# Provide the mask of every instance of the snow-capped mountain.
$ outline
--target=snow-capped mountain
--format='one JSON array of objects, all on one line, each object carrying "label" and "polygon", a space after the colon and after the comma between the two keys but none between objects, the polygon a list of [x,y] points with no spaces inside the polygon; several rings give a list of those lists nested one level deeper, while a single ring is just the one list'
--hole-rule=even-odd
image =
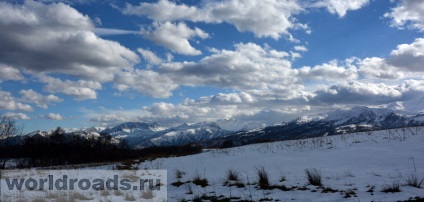
[{"label": "snow-capped mountain", "polygon": [[231,134],[236,132],[247,131],[253,128],[263,128],[265,125],[257,122],[243,122],[231,119],[229,120],[220,120],[213,122],[201,122],[192,124],[186,123],[166,129],[160,127],[155,123],[127,122],[114,127],[103,130],[99,133],[105,134],[109,134],[118,139],[125,140],[130,147],[135,147],[137,148],[153,146],[159,146],[182,145],[192,143],[200,143],[216,138]]},{"label": "snow-capped mountain", "polygon": [[288,122],[259,129],[246,132],[239,132],[219,139],[211,140],[210,144],[218,145],[225,141],[232,141],[237,144],[248,144],[256,142],[304,138],[340,134],[346,133],[366,131],[415,126],[420,126],[424,125],[424,113],[413,113],[402,110],[396,110],[382,107],[374,108],[364,106],[347,109],[341,109],[310,116],[304,116]]},{"label": "snow-capped mountain", "polygon": [[[315,115],[303,116],[288,122],[266,126],[258,122],[247,122],[231,119],[224,119],[211,122],[201,122],[192,124],[186,123],[173,127],[167,129],[160,127],[156,123],[126,122],[111,128],[93,127],[66,133],[77,134],[89,138],[95,138],[105,135],[111,135],[113,140],[120,141],[125,141],[130,147],[135,148],[157,146],[182,145],[192,143],[198,143],[211,146],[219,146],[226,141],[231,141],[238,145],[266,141],[270,141],[311,137],[340,134],[354,132],[376,130],[424,125],[424,97],[407,101],[390,103],[385,105],[373,106],[369,107],[365,106],[361,106],[345,109],[340,109]],[[34,136],[42,138],[50,135],[53,131],[36,131],[26,136]],[[19,140],[13,140],[14,143]]]},{"label": "snow-capped mountain", "polygon": [[424,112],[424,96],[415,99],[404,101],[400,101],[387,104],[378,106],[380,108],[393,109],[391,110],[402,111],[408,113],[420,113]]},{"label": "snow-capped mountain", "polygon": [[163,129],[159,127],[156,123],[152,123],[132,122],[127,122],[120,124],[112,128],[108,128],[100,132],[102,133],[109,134],[113,136],[125,137],[130,136],[149,136],[154,134]]},{"label": "snow-capped mountain", "polygon": [[181,125],[174,128],[167,130],[162,134],[155,138],[151,139],[151,142],[156,145],[164,146],[173,145],[185,145],[183,144],[202,142],[210,139],[219,137],[228,134],[232,133],[233,131],[222,129],[219,125],[214,122],[210,123],[204,122],[193,124],[192,125],[186,124]]},{"label": "snow-capped mountain", "polygon": [[218,125],[221,129],[234,132],[243,131],[247,131],[258,128],[262,128],[266,126],[265,124],[258,122],[251,121],[245,122],[233,119],[222,119],[214,122],[214,123]]},{"label": "snow-capped mountain", "polygon": [[170,128],[166,130],[159,132],[154,138],[150,139],[150,142],[155,145],[161,146],[178,145],[182,145],[192,143],[200,143],[209,141],[209,140],[232,134],[236,132],[248,131],[254,128],[262,128],[266,125],[256,122],[242,122],[237,120],[229,119],[223,119],[212,122],[202,122],[191,124],[185,123],[175,127]]}]

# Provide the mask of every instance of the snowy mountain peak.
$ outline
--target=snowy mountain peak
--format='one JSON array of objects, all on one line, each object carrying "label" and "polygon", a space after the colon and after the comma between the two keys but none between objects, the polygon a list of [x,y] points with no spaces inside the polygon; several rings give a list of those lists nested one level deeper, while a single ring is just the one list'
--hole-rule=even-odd
[{"label": "snowy mountain peak", "polygon": [[383,105],[380,105],[376,107],[390,109],[398,111],[402,111],[406,113],[412,114],[419,113],[423,113],[424,111],[424,96],[422,97],[421,97],[405,101],[399,101]]},{"label": "snowy mountain peak", "polygon": [[314,121],[324,121],[335,122],[338,124],[346,122],[354,118],[364,120],[372,120],[378,117],[385,116],[391,113],[394,113],[394,110],[390,109],[382,108],[373,108],[365,106],[359,106],[351,108],[339,109],[325,113],[321,113],[316,115],[308,116],[303,116],[293,121],[298,124],[307,123]]},{"label": "snowy mountain peak", "polygon": [[150,135],[155,133],[155,132],[163,130],[163,129],[159,127],[156,123],[152,123],[132,122],[125,122],[114,127],[103,130],[102,133],[106,133],[110,134],[114,136],[122,135],[126,136],[131,135]]},{"label": "snowy mountain peak", "polygon": [[265,127],[265,124],[258,122],[251,121],[247,122],[245,122],[233,119],[221,119],[214,122],[215,123],[222,129],[228,131],[236,132],[239,131],[247,131],[258,128],[261,128]]}]

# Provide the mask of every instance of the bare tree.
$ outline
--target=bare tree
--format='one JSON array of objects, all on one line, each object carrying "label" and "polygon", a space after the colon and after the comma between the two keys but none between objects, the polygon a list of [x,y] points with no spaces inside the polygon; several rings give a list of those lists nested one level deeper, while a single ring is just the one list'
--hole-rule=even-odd
[{"label": "bare tree", "polygon": [[[18,135],[20,135],[22,131],[22,128],[17,125],[15,120],[14,119],[3,114],[0,114],[0,147],[2,147],[6,146],[9,140],[9,138]],[[10,159],[6,156],[2,157],[4,158],[0,158],[0,169],[4,169],[6,164],[6,162]]]}]

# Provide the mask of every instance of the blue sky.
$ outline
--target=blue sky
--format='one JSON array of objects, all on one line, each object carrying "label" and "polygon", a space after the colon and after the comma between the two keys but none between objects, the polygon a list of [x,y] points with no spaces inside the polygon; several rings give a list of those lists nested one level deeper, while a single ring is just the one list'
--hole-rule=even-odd
[{"label": "blue sky", "polygon": [[81,0],[77,1],[57,0],[21,1],[11,0],[0,2],[0,113],[14,118],[24,125],[25,132],[49,129],[56,127],[75,128],[95,126],[108,126],[127,121],[153,121],[165,126],[221,119],[235,119],[268,123],[286,121],[298,116],[343,107],[359,105],[376,105],[422,97],[424,90],[423,69],[424,59],[424,1],[340,0],[257,0],[175,1],[161,0],[145,1]]}]

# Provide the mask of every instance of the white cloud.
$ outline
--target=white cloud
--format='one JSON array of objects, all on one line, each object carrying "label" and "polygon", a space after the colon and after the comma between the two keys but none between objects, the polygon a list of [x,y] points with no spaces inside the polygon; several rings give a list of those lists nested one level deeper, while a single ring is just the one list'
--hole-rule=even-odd
[{"label": "white cloud", "polygon": [[349,82],[344,82],[332,85],[315,92],[315,96],[312,100],[312,103],[329,105],[330,104],[364,104],[366,105],[387,103],[400,100],[406,100],[418,97],[424,93],[424,81],[420,80],[407,80],[398,85],[390,85],[383,83],[375,83],[355,81]]},{"label": "white cloud", "polygon": [[247,103],[251,103],[255,102],[255,98],[249,94],[244,92],[240,92],[242,93],[236,93],[226,94],[220,93],[211,97],[210,102],[212,104],[234,104]]},{"label": "white cloud", "polygon": [[101,114],[97,116],[90,119],[90,121],[96,122],[99,123],[105,123],[105,125],[115,124],[118,123],[127,122],[131,120],[126,116],[122,114]]},{"label": "white cloud", "polygon": [[163,62],[161,58],[160,58],[154,53],[152,51],[140,48],[138,48],[137,51],[141,54],[145,61],[146,60],[149,64],[156,65],[161,64]]},{"label": "white cloud", "polygon": [[166,56],[167,63],[168,62],[172,62],[174,58],[174,57],[171,53],[167,53]]},{"label": "white cloud", "polygon": [[[266,44],[262,46],[252,43],[236,44],[233,50],[225,50],[211,49],[211,55],[205,57],[197,62],[169,62],[163,61],[154,68],[147,70],[138,70],[122,72],[117,77],[115,83],[120,90],[131,89],[147,95],[157,97],[168,97],[172,95],[172,91],[180,86],[214,86],[219,88],[232,89],[232,93],[220,93],[195,99],[186,99],[180,103],[157,102],[150,106],[145,106],[135,114],[132,110],[111,111],[107,114],[102,114],[91,120],[102,123],[113,123],[125,120],[138,121],[154,121],[166,125],[172,125],[188,122],[211,121],[232,118],[249,121],[258,121],[270,123],[290,119],[305,113],[314,113],[334,109],[335,106],[380,104],[415,98],[424,93],[424,81],[411,79],[414,72],[420,70],[413,65],[421,61],[422,43],[421,39],[417,39],[413,43],[400,45],[386,58],[373,57],[362,59],[352,57],[342,61],[334,60],[315,66],[296,69],[292,67],[289,53],[275,50]],[[408,56],[408,61],[401,58]]]},{"label": "white cloud", "polygon": [[223,119],[232,117],[236,114],[237,110],[233,110],[237,107],[235,106],[223,106],[216,108],[208,106],[197,106],[181,104],[176,104],[161,102],[155,103],[151,106],[141,108],[144,115],[138,117],[139,120],[150,121],[157,121],[165,124],[170,125],[187,122],[189,123],[205,121],[213,121],[217,119]]},{"label": "white cloud", "polygon": [[[270,49],[269,52],[270,56],[276,58],[285,58],[289,56],[290,56],[290,54],[286,52],[282,51],[279,51]],[[218,50],[217,53],[219,52]]]},{"label": "white cloud", "polygon": [[400,0],[399,4],[389,12],[384,14],[384,17],[391,18],[392,20],[391,25],[395,27],[402,28],[408,27],[422,31],[424,31],[424,1],[420,0]]},{"label": "white cloud", "polygon": [[357,10],[363,7],[368,4],[369,0],[320,0],[316,2],[309,6],[316,7],[322,7],[327,8],[330,13],[335,14],[336,14],[340,17],[344,17],[349,10]]},{"label": "white cloud", "polygon": [[422,64],[424,64],[424,38],[416,38],[413,43],[409,44],[402,44],[398,45],[396,49],[391,51],[390,56],[386,58],[382,58],[376,57],[366,58],[358,62],[359,69],[358,72],[363,76],[367,78],[371,78],[372,77],[382,79],[398,79],[403,78],[414,77],[418,76],[413,72],[423,72],[424,70]]},{"label": "white cloud", "polygon": [[50,113],[44,116],[44,117],[51,120],[63,120],[63,118],[60,114]]},{"label": "white cloud", "polygon": [[297,58],[301,58],[302,56],[300,53],[296,52],[290,51],[291,59],[293,61],[297,59]]},{"label": "white cloud", "polygon": [[[309,106],[290,106],[284,103],[273,101],[268,101],[262,97],[255,97],[245,92],[237,93],[219,93],[215,95],[201,97],[198,99],[186,99],[182,102],[177,104],[164,102],[159,102],[155,103],[150,106],[145,106],[140,110],[107,110],[107,113],[101,113],[90,119],[95,122],[102,123],[102,125],[110,125],[118,122],[129,121],[139,121],[158,122],[163,126],[174,126],[185,122],[190,123],[205,121],[215,121],[218,119],[236,119],[253,121],[259,121],[269,123],[276,121],[288,120],[296,116],[297,113],[300,113],[311,110]],[[267,115],[271,116],[265,117]]]},{"label": "white cloud", "polygon": [[20,99],[15,98],[10,92],[0,90],[0,109],[3,110],[16,110],[29,111],[33,111],[32,107],[31,106],[18,101]]},{"label": "white cloud", "polygon": [[117,29],[105,28],[100,28],[98,27],[94,29],[94,31],[97,35],[101,36],[118,35],[134,34],[138,34],[140,32],[136,31],[128,30]]},{"label": "white cloud", "polygon": [[135,70],[130,72],[122,72],[118,73],[116,77],[114,82],[117,89],[123,91],[123,90],[132,89],[142,94],[156,98],[164,98],[172,96],[172,91],[179,86],[171,79],[165,75],[162,75],[157,72],[149,70]]},{"label": "white cloud", "polygon": [[356,71],[353,69],[346,69],[342,67],[339,67],[327,64],[323,64],[323,65],[316,66],[312,68],[307,66],[298,69],[299,76],[305,80],[320,81],[331,81],[344,80],[346,79],[351,80],[356,78],[357,76]]},{"label": "white cloud", "polygon": [[172,126],[186,122],[191,123],[203,121],[213,121],[217,119],[223,119],[230,118],[241,113],[246,113],[248,114],[258,110],[254,107],[249,107],[248,104],[253,104],[256,100],[250,95],[244,92],[239,92],[241,93],[219,94],[211,96],[202,97],[198,100],[186,99],[181,103],[176,104],[164,102],[157,102],[149,106],[144,106],[141,110],[137,109],[117,110],[105,110],[101,113],[94,112],[90,112],[91,116],[90,120],[105,125],[109,125],[127,121],[139,121],[158,122],[163,126]]},{"label": "white cloud", "polygon": [[306,113],[311,113],[311,108],[308,106],[287,106],[283,107],[278,107],[271,109],[266,109],[260,110],[250,114],[238,114],[232,118],[236,119],[234,120],[245,121],[253,121],[267,124],[271,124],[280,123],[284,121],[290,121]]},{"label": "white cloud", "polygon": [[24,102],[37,104],[37,106],[42,108],[47,109],[49,104],[56,102],[61,102],[64,100],[52,94],[45,96],[42,95],[38,93],[31,89],[28,90],[21,90],[20,93],[22,97],[21,98]]},{"label": "white cloud", "polygon": [[[134,6],[130,4],[126,4],[126,8],[122,9],[123,13],[128,15],[132,15],[147,16],[152,19],[163,22],[167,21],[171,21],[181,19],[200,18],[197,7],[184,5],[185,4],[179,5],[171,1],[165,0],[160,0],[156,3],[151,3],[141,2],[139,6]],[[162,12],[166,10],[168,12]]]},{"label": "white cloud", "polygon": [[376,57],[371,57],[373,58],[366,58],[359,62],[359,68],[358,72],[365,77],[369,78],[372,77],[383,79],[398,79],[403,77],[404,73],[393,66],[388,64],[387,64],[385,59]]},{"label": "white cloud", "polygon": [[200,55],[202,52],[196,49],[190,44],[189,40],[195,37],[198,37],[204,39],[210,37],[207,33],[197,27],[193,29],[189,28],[186,24],[181,22],[176,24],[169,22],[163,23],[154,23],[152,27],[148,29],[141,30],[141,35],[147,39],[154,41],[157,44],[166,48],[175,53],[187,55]]},{"label": "white cloud", "polygon": [[424,70],[423,66],[424,62],[424,38],[417,38],[413,43],[409,44],[404,44],[398,45],[396,49],[392,51],[389,58],[387,59],[387,63],[394,66],[398,67],[400,70],[418,72],[423,72]]},{"label": "white cloud", "polygon": [[241,92],[237,93],[219,93],[215,95],[209,96],[203,96],[196,100],[190,99],[186,99],[184,102],[185,105],[191,105],[195,106],[206,105],[210,106],[215,105],[237,105],[252,104],[256,102],[257,100],[256,98],[248,93],[244,92]]},{"label": "white cloud", "polygon": [[[357,58],[351,58],[346,60],[345,62],[347,66],[342,68],[334,68],[338,66],[337,61],[331,61],[322,65],[318,65],[313,68],[308,67],[304,67],[297,70],[301,77],[311,78],[315,77],[318,80],[322,80],[357,79],[390,79],[392,80],[404,78],[423,78],[415,72],[423,72],[422,64],[424,64],[424,38],[417,38],[410,44],[399,44],[396,49],[391,51],[390,55],[386,58],[374,57],[368,57],[361,60]],[[332,70],[341,74],[339,75],[335,74],[320,78],[320,74],[324,74],[323,70]]]},{"label": "white cloud", "polygon": [[88,78],[92,80],[103,81],[109,81],[113,79],[114,73],[122,68],[131,68],[133,64],[139,62],[137,54],[115,42],[102,39],[95,35],[93,31],[94,27],[90,18],[80,13],[69,6],[62,3],[45,4],[35,1],[25,1],[23,5],[4,2],[0,2],[0,46],[0,61],[17,68],[26,69],[36,72],[50,72],[68,74],[74,75],[81,78]]},{"label": "white cloud", "polygon": [[308,80],[319,81],[337,81],[354,80],[358,78],[357,70],[348,60],[344,62],[346,64],[340,64],[342,63],[336,60],[329,61],[330,62],[315,66],[313,68],[306,66],[296,70],[300,78]]},{"label": "white cloud", "polygon": [[63,81],[59,78],[55,78],[43,75],[40,75],[39,78],[41,82],[46,83],[44,90],[51,93],[62,93],[69,96],[73,97],[78,100],[92,99],[96,99],[97,95],[96,90],[102,89],[102,85],[99,82],[93,81],[80,80],[76,81],[67,80]]},{"label": "white cloud", "polygon": [[195,86],[202,85],[210,85],[223,88],[230,88],[243,91],[258,90],[268,90],[297,92],[297,88],[298,83],[294,77],[291,68],[291,62],[280,57],[284,55],[276,55],[275,52],[252,43],[242,44],[235,44],[235,50],[221,50],[216,53],[204,58],[197,63],[191,62],[182,62],[164,63],[160,65],[158,72],[169,77],[174,81],[181,85]]},{"label": "white cloud", "polygon": [[405,100],[406,100],[418,97],[423,95],[424,91],[424,81],[422,80],[418,80],[408,79],[410,80],[406,80],[396,88],[404,94]]},{"label": "white cloud", "polygon": [[172,95],[172,91],[180,86],[213,86],[221,88],[229,88],[253,94],[257,94],[260,90],[261,95],[265,95],[263,91],[274,92],[278,92],[280,97],[285,99],[300,96],[303,87],[299,82],[295,76],[295,72],[291,68],[291,62],[285,59],[287,53],[278,51],[251,43],[245,44],[241,43],[235,45],[235,50],[218,50],[210,56],[206,56],[198,62],[162,62],[157,68],[150,70],[139,70],[127,71],[118,73],[114,81],[115,87],[120,90],[132,89],[149,96],[160,98],[168,97]]},{"label": "white cloud", "polygon": [[240,32],[252,32],[258,37],[271,37],[278,40],[282,35],[290,36],[288,29],[298,29],[304,27],[309,28],[305,25],[294,22],[293,15],[298,14],[303,11],[302,7],[294,0],[287,0],[283,1],[275,0],[232,0],[216,2],[217,1],[207,1],[202,4],[201,7],[189,6],[183,4],[179,4],[166,0],[160,0],[155,3],[147,3],[143,2],[136,6],[129,4],[121,10],[124,14],[131,15],[146,16],[151,19],[160,22],[186,20],[186,21],[212,23],[221,23],[225,22],[234,25]]},{"label": "white cloud", "polygon": [[308,99],[274,100],[269,100],[266,96],[252,95],[245,92],[225,94],[221,93],[214,95],[201,97],[198,99],[185,99],[182,103],[174,104],[176,103],[159,102],[155,103],[150,106],[144,106],[141,111],[135,110],[129,110],[109,111],[107,114],[103,113],[90,120],[104,124],[105,125],[126,121],[141,121],[158,122],[163,126],[174,126],[186,122],[191,123],[203,121],[214,121],[218,119],[233,119],[247,121],[257,121],[268,124],[283,121],[288,121],[302,114],[315,113],[332,109],[335,105],[344,106],[342,105],[363,104],[368,105],[385,103],[414,98],[418,96],[424,92],[424,82],[419,80],[407,80],[399,85],[390,85],[382,83],[362,82],[358,81],[342,82],[332,85],[327,86],[308,95]]},{"label": "white cloud", "polygon": [[294,50],[295,50],[299,52],[306,52],[309,50],[304,46],[294,46]]},{"label": "white cloud", "polygon": [[23,76],[18,69],[12,67],[8,65],[2,64],[0,62],[0,83],[3,80],[23,80],[24,78]]},{"label": "white cloud", "polygon": [[18,113],[9,112],[2,114],[6,117],[11,118],[17,120],[30,120],[30,117],[27,115],[23,113]]}]

